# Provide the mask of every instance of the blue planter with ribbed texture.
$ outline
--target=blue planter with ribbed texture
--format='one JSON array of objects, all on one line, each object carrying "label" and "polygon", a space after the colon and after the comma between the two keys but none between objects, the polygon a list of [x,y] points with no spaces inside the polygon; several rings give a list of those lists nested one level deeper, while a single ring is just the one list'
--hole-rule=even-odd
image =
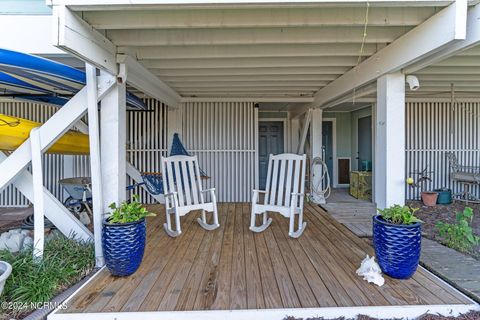
[{"label": "blue planter with ribbed texture", "polygon": [[378,215],[373,217],[373,239],[376,256],[382,272],[394,278],[401,279],[409,279],[415,272],[419,263],[421,248],[421,222],[409,225],[400,225],[387,222],[380,216]]},{"label": "blue planter with ribbed texture", "polygon": [[127,276],[133,274],[139,267],[143,258],[146,238],[146,223],[145,218],[135,222],[120,224],[109,223],[108,218],[103,222],[102,237],[102,243],[105,263],[112,275],[119,276]]}]

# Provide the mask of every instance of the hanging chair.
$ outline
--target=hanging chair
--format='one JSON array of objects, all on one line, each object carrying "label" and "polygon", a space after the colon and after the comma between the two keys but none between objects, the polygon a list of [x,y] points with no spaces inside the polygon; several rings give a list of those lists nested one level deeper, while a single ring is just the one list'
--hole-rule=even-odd
[{"label": "hanging chair", "polygon": [[[155,172],[142,172],[142,177],[148,192],[154,195],[164,194],[163,185],[163,181],[161,173]],[[178,133],[175,133],[173,137],[172,145],[171,147],[170,156],[183,155],[190,156],[190,155],[183,145],[179,137]],[[209,178],[201,168],[200,173],[203,179]]]}]

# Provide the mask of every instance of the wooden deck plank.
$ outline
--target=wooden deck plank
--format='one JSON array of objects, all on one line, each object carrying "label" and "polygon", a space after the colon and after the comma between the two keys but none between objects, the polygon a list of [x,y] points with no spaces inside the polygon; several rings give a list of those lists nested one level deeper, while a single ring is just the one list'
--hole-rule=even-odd
[{"label": "wooden deck plank", "polygon": [[203,228],[198,228],[195,232],[195,234],[182,262],[177,266],[177,271],[171,281],[166,290],[163,298],[156,310],[174,310],[183,287],[187,279],[189,273],[194,263],[194,259],[197,255],[206,232]]},{"label": "wooden deck plank", "polygon": [[[205,231],[196,222],[197,213],[182,218],[183,234],[177,238],[169,238],[162,229],[163,215],[153,219],[154,223],[148,223],[147,242],[144,260],[138,271],[130,277],[112,277],[107,270],[103,270],[72,299],[64,313],[121,311],[238,309],[304,307],[332,307],[336,306],[442,304],[471,304],[469,300],[422,268],[409,280],[397,280],[386,277],[386,285],[379,287],[369,284],[356,275],[355,271],[365,254],[373,254],[373,249],[369,243],[358,237],[320,208],[309,204],[305,205],[305,218],[308,224],[304,234],[298,240],[288,237],[288,220],[276,214],[272,214],[272,226],[263,233],[254,233],[248,230],[250,209],[249,204],[219,204],[220,228],[213,231]],[[162,213],[163,205],[156,209]]]},{"label": "wooden deck plank", "polygon": [[264,297],[265,301],[265,306],[267,309],[278,308],[282,308],[284,307],[282,299],[278,285],[274,273],[274,268],[267,248],[266,241],[264,233],[254,233],[254,237],[255,245],[257,253],[258,262],[261,278],[261,283]]},{"label": "wooden deck plank", "polygon": [[384,305],[401,305],[406,303],[406,301],[394,291],[391,288],[387,282],[382,288],[372,284],[366,285],[363,279],[356,274],[356,269],[360,266],[361,258],[354,257],[350,254],[345,254],[350,251],[348,246],[347,246],[341,241],[336,241],[334,242],[330,239],[335,239],[335,234],[331,232],[328,228],[323,228],[315,224],[311,224],[311,228],[315,229],[315,233],[320,241],[324,244],[326,248],[335,259],[340,267],[343,268],[355,284],[356,283],[358,288],[376,304],[380,303]]},{"label": "wooden deck plank", "polygon": [[[200,285],[203,273],[207,265],[209,253],[213,244],[213,240],[217,233],[219,229],[217,229],[211,232],[207,232],[202,241],[200,245],[200,249],[194,259],[194,263],[189,273],[183,289],[181,290],[177,301],[175,306],[175,310],[184,310],[193,309],[193,304],[194,306],[197,290]],[[220,205],[218,209],[219,215],[222,210]],[[222,223],[222,220],[220,216],[220,223]]]},{"label": "wooden deck plank", "polygon": [[232,264],[232,273],[231,278],[232,280],[230,296],[230,309],[246,309],[247,307],[246,276],[244,238],[244,233],[243,226],[247,220],[243,220],[243,206],[240,204],[236,204],[234,232],[233,253],[234,261]]},{"label": "wooden deck plank", "polygon": [[[407,299],[409,299],[409,303],[416,304],[441,304],[444,302],[439,298],[432,294],[419,283],[415,280],[415,274],[412,278],[401,281],[385,276],[386,281],[392,281],[397,284],[395,288],[397,292],[401,294]],[[317,206],[311,206],[312,212],[318,221],[326,227],[330,228],[334,227],[336,232],[340,232],[349,238],[363,250],[365,251],[362,256],[366,253],[370,255],[374,255],[374,250],[370,245],[356,236],[344,226],[337,222]],[[330,220],[328,224],[321,221],[323,220]]]},{"label": "wooden deck plank", "polygon": [[244,219],[243,227],[244,239],[245,261],[246,279],[247,301],[247,309],[261,309],[265,308],[265,301],[263,293],[259,266],[253,233],[249,229],[250,208],[247,204],[243,204],[242,207],[243,221]]},{"label": "wooden deck plank", "polygon": [[[302,271],[305,277],[308,281],[315,297],[320,307],[332,307],[337,306],[337,304],[324,283],[321,277],[317,272],[314,266],[308,257],[306,253],[301,245],[297,239],[291,239],[287,238],[287,242],[291,249],[291,251],[295,253],[295,257],[297,258]],[[286,229],[284,230],[288,230],[286,224],[278,226]],[[272,226],[275,227],[275,224]]]},{"label": "wooden deck plank", "polygon": [[217,285],[218,275],[218,268],[222,247],[228,213],[228,204],[219,204],[219,215],[220,227],[214,231],[217,241],[214,241],[210,249],[208,258],[200,281],[200,285],[196,291],[195,298],[193,305],[187,303],[185,309],[180,309],[179,305],[176,310],[201,310],[210,309],[210,308],[217,293],[218,283]]},{"label": "wooden deck plank", "polygon": [[[103,308],[113,296],[113,292],[128,282],[129,278],[125,278],[113,277],[107,269],[105,269],[96,276],[95,281],[88,284],[86,287],[84,292],[89,294],[77,296],[68,303],[72,305],[68,309],[69,312],[75,312],[78,310],[98,310]],[[147,240],[145,252],[149,252],[161,241],[157,241],[163,236],[160,230],[158,219],[150,218],[147,222]]]},{"label": "wooden deck plank", "polygon": [[[175,275],[178,269],[178,266],[181,262],[190,246],[192,238],[195,236],[196,231],[200,231],[201,227],[197,225],[191,231],[183,234],[183,238],[179,237],[171,240],[173,240],[180,243],[179,244],[175,251],[168,247],[168,252],[171,252],[171,257],[166,265],[160,273],[157,270],[158,276],[155,280],[152,276],[152,285],[146,284],[146,289],[149,287],[148,293],[141,304],[137,305],[137,310],[156,311],[166,291],[168,285]],[[134,305],[131,305],[132,309],[136,309]],[[191,214],[187,216],[194,216]]]},{"label": "wooden deck plank", "polygon": [[235,212],[235,204],[229,204],[227,212],[228,215],[224,234],[218,271],[218,275],[216,295],[213,302],[210,307],[211,310],[228,309],[230,305],[231,272],[232,272],[233,245],[234,229],[236,215]]},{"label": "wooden deck plank", "polygon": [[[302,270],[297,259],[298,255],[301,255],[301,252],[294,251],[293,252],[288,243],[289,242],[297,241],[289,237],[287,233],[287,228],[280,229],[280,224],[276,223],[271,226],[274,234],[276,243],[277,243],[295,289],[302,307],[306,308],[311,307],[318,307],[319,305],[311,288]],[[304,262],[302,260],[302,266],[306,264],[311,264],[308,260]],[[276,218],[282,219],[280,216]]]},{"label": "wooden deck plank", "polygon": [[[301,303],[294,286],[291,278],[288,272],[288,269],[282,257],[281,251],[276,241],[271,228],[269,228],[263,232],[265,236],[265,240],[271,261],[272,261],[273,269],[282,300],[282,302],[285,308],[297,308],[301,307]],[[276,217],[271,216],[274,220]]]}]

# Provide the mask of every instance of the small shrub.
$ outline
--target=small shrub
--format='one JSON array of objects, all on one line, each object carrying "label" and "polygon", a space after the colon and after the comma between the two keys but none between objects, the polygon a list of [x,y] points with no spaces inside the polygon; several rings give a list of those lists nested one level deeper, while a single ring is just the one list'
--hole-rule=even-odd
[{"label": "small shrub", "polygon": [[394,224],[405,225],[413,224],[419,222],[423,222],[414,215],[418,208],[413,208],[406,206],[395,205],[388,208],[383,209],[377,209],[381,217],[386,221]]},{"label": "small shrub", "polygon": [[48,302],[56,295],[80,280],[92,271],[95,261],[93,243],[74,240],[63,236],[56,236],[46,241],[43,258],[41,262],[34,261],[32,253],[33,248],[29,248],[17,253],[11,253],[7,250],[0,251],[0,260],[6,261],[12,265],[12,273],[7,280],[4,291],[0,299],[1,301],[14,303],[18,306],[26,306],[22,309],[10,309],[2,310],[0,307],[0,314],[7,314],[11,317],[26,312],[32,311],[29,306],[39,303]]},{"label": "small shrub", "polygon": [[480,241],[480,237],[476,236],[473,232],[473,230],[470,225],[473,219],[473,208],[467,207],[461,212],[457,212],[456,217],[456,223],[452,224],[443,222],[437,222],[436,227],[438,231],[443,243],[449,247],[460,251],[467,252],[471,250],[473,246],[478,245]]},{"label": "small shrub", "polygon": [[155,216],[155,214],[148,211],[142,205],[138,200],[138,195],[134,195],[130,203],[123,201],[118,208],[114,202],[108,207],[113,210],[108,220],[109,223],[125,223],[134,222],[142,219],[148,216]]}]

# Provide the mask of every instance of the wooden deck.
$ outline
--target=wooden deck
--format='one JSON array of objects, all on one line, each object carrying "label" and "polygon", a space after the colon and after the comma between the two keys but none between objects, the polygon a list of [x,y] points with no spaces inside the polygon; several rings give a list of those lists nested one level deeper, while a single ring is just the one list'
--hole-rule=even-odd
[{"label": "wooden deck", "polygon": [[270,228],[259,234],[255,234],[248,230],[249,218],[249,204],[219,204],[221,227],[214,231],[204,231],[194,219],[199,215],[191,214],[183,219],[183,234],[176,239],[168,238],[162,228],[164,219],[162,207],[156,206],[159,216],[148,220],[148,242],[143,262],[139,270],[132,276],[122,278],[112,277],[107,270],[103,270],[69,300],[68,308],[58,313],[78,313],[195,310],[218,310],[374,306],[431,305],[473,304],[470,300],[423,269],[419,269],[412,279],[402,281],[386,278],[386,284],[381,287],[369,284],[356,275],[355,271],[366,254],[372,254],[373,250],[368,244],[316,206],[306,205],[307,229],[299,239],[289,239],[287,220],[275,214]]}]

